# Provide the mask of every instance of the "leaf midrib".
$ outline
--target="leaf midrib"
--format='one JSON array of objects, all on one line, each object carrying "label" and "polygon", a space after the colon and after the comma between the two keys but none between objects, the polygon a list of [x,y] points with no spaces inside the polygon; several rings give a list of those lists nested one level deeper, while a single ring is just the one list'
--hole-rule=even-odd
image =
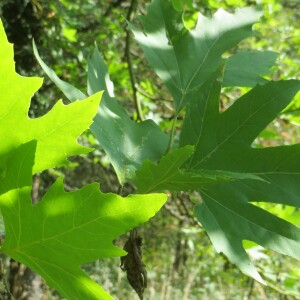
[{"label": "leaf midrib", "polygon": [[[256,227],[260,228],[260,230],[264,230],[280,237],[293,241],[295,241],[295,240],[289,237],[279,234],[278,233],[273,231],[268,228],[261,226],[261,225],[254,222],[250,219],[248,219],[243,215],[239,214],[235,211],[229,207],[222,204],[222,202],[212,197],[208,194],[203,191],[201,192],[213,201],[218,205],[222,207],[223,209],[228,211],[234,215],[244,220],[244,222],[249,223],[253,226]],[[208,206],[206,204],[207,210],[208,208],[210,212],[213,216],[215,214],[210,210]],[[216,218],[215,219],[218,223],[221,229],[222,227]],[[240,239],[243,239],[239,236],[234,236]],[[247,205],[251,205],[253,204],[249,204]],[[223,231],[224,233],[226,232],[224,231]]]},{"label": "leaf midrib", "polygon": [[[120,216],[124,215],[124,211],[121,212],[117,214],[115,214],[107,215],[98,217],[83,223],[77,226],[71,228],[61,233],[52,235],[46,238],[42,238],[33,242],[26,244],[13,248],[7,248],[8,251],[17,251],[21,251],[26,248],[31,247],[36,244],[40,244],[53,239],[57,239],[57,237],[60,237],[70,233],[86,226],[92,223],[97,222],[101,219],[108,217],[114,217],[120,222],[120,219],[118,219],[117,218],[117,216],[122,215]],[[134,209],[126,211],[128,213],[140,210],[141,207],[139,207]],[[127,224],[122,221],[125,224],[129,227]],[[105,226],[109,226],[106,223]]]},{"label": "leaf midrib", "polygon": [[[233,130],[231,134],[227,136],[224,140],[209,152],[200,160],[195,164],[194,164],[193,168],[197,168],[197,166],[198,166],[208,159],[216,152],[227,142],[240,130],[241,130],[248,121],[252,118],[261,110],[282,95],[283,93],[281,92],[280,94],[275,96],[272,98],[267,102],[266,102],[257,109],[251,114],[250,113],[248,118],[247,118],[237,126],[235,130]],[[291,90],[294,88],[289,88],[286,90]],[[218,118],[220,118],[221,114],[220,115],[219,113]],[[196,144],[196,148],[198,148],[198,144]],[[247,147],[251,149],[251,146],[249,146]],[[226,112],[227,111],[223,112],[226,113]]]}]

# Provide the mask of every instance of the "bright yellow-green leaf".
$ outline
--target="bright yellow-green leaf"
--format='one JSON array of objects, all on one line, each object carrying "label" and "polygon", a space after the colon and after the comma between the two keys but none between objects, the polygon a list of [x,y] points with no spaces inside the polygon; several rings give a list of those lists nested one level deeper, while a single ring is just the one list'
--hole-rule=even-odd
[{"label": "bright yellow-green leaf", "polygon": [[77,30],[72,28],[65,28],[67,27],[63,28],[63,35],[71,42],[76,42],[77,40],[76,36]]},{"label": "bright yellow-green leaf", "polygon": [[[78,101],[69,105],[64,105],[61,100],[44,116],[34,119],[28,118],[28,111],[30,104],[30,99],[40,87],[43,79],[35,77],[30,78],[21,76],[15,72],[15,64],[14,60],[13,47],[7,40],[2,23],[0,21],[0,88],[1,92],[0,103],[0,138],[2,142],[0,146],[0,156],[4,157],[8,153],[20,145],[34,139],[37,140],[37,146],[35,162],[33,169],[34,173],[65,163],[67,157],[70,156],[88,152],[91,150],[78,144],[77,140],[80,134],[88,128],[98,108],[101,96],[101,92],[90,97],[83,101]],[[4,158],[1,162],[5,162]]]},{"label": "bright yellow-green leaf", "polygon": [[[0,183],[0,189],[2,193],[0,197],[0,206],[5,224],[5,240],[1,251],[18,261],[23,263],[42,276],[49,286],[53,287],[68,299],[91,299],[95,300],[112,298],[80,268],[80,265],[93,261],[99,258],[121,256],[127,253],[111,243],[120,235],[145,222],[157,212],[166,201],[167,196],[163,194],[133,195],[123,198],[115,194],[104,194],[100,192],[98,183],[94,183],[76,191],[67,193],[64,191],[62,179],[58,179],[36,205],[32,205],[31,192],[31,168],[33,164],[36,145],[36,141],[32,141],[19,147],[10,153],[5,170],[6,175]],[[9,187],[14,185],[15,189],[10,191]]]}]

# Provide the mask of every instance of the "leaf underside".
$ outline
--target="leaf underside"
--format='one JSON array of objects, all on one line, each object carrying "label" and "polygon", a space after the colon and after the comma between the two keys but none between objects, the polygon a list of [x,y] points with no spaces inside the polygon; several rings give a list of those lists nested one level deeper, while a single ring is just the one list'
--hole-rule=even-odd
[{"label": "leaf underside", "polygon": [[[131,120],[125,111],[117,102],[113,95],[113,83],[110,81],[108,71],[105,65],[102,56],[96,47],[93,54],[88,60],[88,79],[87,83],[88,87],[88,94],[90,95],[101,90],[105,90],[98,112],[90,129],[101,145],[109,157],[121,184],[133,178],[135,171],[142,163],[146,159],[155,161],[159,159],[164,153],[167,147],[168,138],[152,120],[148,120],[138,123]],[[83,93],[74,87],[58,78],[52,69],[45,64],[40,57],[35,46],[34,47],[35,55],[43,69],[49,77],[62,91],[68,99],[72,102],[78,99],[82,99],[86,97]]]}]

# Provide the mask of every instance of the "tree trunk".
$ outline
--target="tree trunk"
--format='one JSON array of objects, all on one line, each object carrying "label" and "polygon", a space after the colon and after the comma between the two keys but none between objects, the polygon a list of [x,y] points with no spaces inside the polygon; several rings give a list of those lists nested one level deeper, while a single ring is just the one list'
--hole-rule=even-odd
[{"label": "tree trunk", "polygon": [[43,295],[43,291],[41,286],[42,282],[41,283],[41,278],[28,268],[22,264],[11,259],[9,269],[9,280],[10,292],[14,299],[21,300],[38,300],[42,299]]}]

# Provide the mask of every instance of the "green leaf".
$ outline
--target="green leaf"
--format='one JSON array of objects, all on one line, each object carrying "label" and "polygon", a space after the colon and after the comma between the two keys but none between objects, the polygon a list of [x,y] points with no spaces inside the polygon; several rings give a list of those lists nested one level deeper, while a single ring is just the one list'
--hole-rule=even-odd
[{"label": "green leaf", "polygon": [[282,113],[286,114],[285,115],[285,117],[288,117],[291,121],[296,123],[298,124],[300,123],[299,120],[300,100],[300,92],[298,92],[296,96],[294,98],[292,102],[284,109]]},{"label": "green leaf", "polygon": [[[91,127],[92,132],[106,152],[117,174],[120,183],[123,184],[125,181],[133,178],[135,170],[140,166],[145,159],[156,160],[160,159],[167,147],[168,138],[152,120],[147,120],[141,123],[137,123],[131,120],[123,108],[117,102],[113,95],[113,85],[109,78],[108,72],[101,55],[96,47],[92,56],[88,61],[88,93],[91,94],[95,93],[102,89],[106,91],[103,96],[98,112]],[[60,88],[67,98],[71,101],[84,98],[84,94],[74,87],[58,78],[52,69],[47,66],[42,60],[38,54],[36,47],[34,46],[35,55],[43,69],[53,82]]]},{"label": "green leaf", "polygon": [[[183,182],[179,181],[179,183],[176,178],[182,174],[179,169],[188,158],[192,155],[194,146],[186,146],[176,150],[163,156],[159,164],[157,165],[150,161],[144,161],[144,162],[140,169],[136,171],[135,183],[137,187],[138,192],[143,193],[147,193],[152,191],[171,190],[176,189],[180,189]],[[176,185],[179,184],[180,186]]]},{"label": "green leaf", "polygon": [[265,283],[250,260],[243,247],[242,241],[247,240],[253,241],[264,247],[295,258],[300,259],[300,229],[290,223],[279,218],[260,208],[249,203],[246,195],[241,190],[234,188],[228,184],[224,184],[216,187],[208,192],[202,192],[204,203],[195,207],[195,214],[197,218],[203,225],[206,229],[210,238],[218,252],[222,252],[246,274],[263,283]]},{"label": "green leaf", "polygon": [[275,63],[277,57],[277,53],[270,51],[256,52],[252,52],[245,51],[234,54],[227,59],[226,66],[224,71],[223,80],[223,86],[253,87],[257,84],[264,84],[268,81],[259,75],[265,75],[269,73],[271,68]]},{"label": "green leaf", "polygon": [[33,48],[34,54],[40,65],[48,76],[58,88],[62,90],[66,97],[72,102],[86,98],[86,95],[83,93],[78,89],[74,87],[70,84],[60,79],[53,70],[46,65],[39,55],[35,42],[33,40]]},{"label": "green leaf", "polygon": [[300,82],[295,80],[286,81],[270,82],[262,86],[257,86],[237,100],[223,113],[219,112],[220,83],[207,83],[203,92],[199,97],[198,102],[190,102],[187,108],[187,113],[180,140],[181,145],[191,144],[195,145],[195,151],[185,167],[191,170],[204,169],[213,170],[217,169],[232,172],[253,173],[266,181],[241,180],[220,184],[201,192],[204,203],[196,208],[196,215],[206,228],[211,239],[218,251],[224,252],[242,271],[256,279],[262,281],[254,267],[249,263],[249,259],[242,245],[242,240],[248,239],[269,248],[284,254],[299,258],[299,230],[291,224],[283,221],[261,209],[250,204],[250,201],[280,203],[300,207],[300,188],[299,184],[300,176],[300,144],[265,148],[255,148],[251,147],[256,137],[289,103],[300,88]]},{"label": "green leaf", "polygon": [[[82,101],[77,101],[67,106],[63,105],[61,101],[45,116],[32,120],[28,118],[29,99],[41,84],[40,78],[27,78],[17,75],[14,70],[12,46],[7,42],[2,25],[0,31],[0,53],[3,59],[0,63],[0,87],[3,92],[2,102],[0,106],[0,136],[3,142],[0,147],[0,206],[5,225],[5,240],[1,247],[2,252],[18,261],[23,263],[42,276],[48,284],[56,289],[65,297],[69,299],[111,299],[111,297],[81,269],[80,265],[102,257],[109,257],[125,255],[125,251],[116,247],[112,243],[115,238],[146,221],[156,213],[166,201],[166,195],[161,194],[145,195],[132,195],[125,198],[112,194],[104,194],[100,192],[98,184],[94,183],[74,192],[66,193],[63,188],[62,178],[57,180],[37,204],[33,205],[31,197],[32,173],[63,163],[66,157],[90,150],[76,143],[77,136],[92,123],[92,118],[99,106],[101,92]],[[75,92],[72,86],[71,92]]]},{"label": "green leaf", "polygon": [[[166,201],[166,195],[161,194],[141,195],[133,195],[123,198],[114,194],[104,194],[100,192],[98,184],[94,183],[74,192],[65,193],[61,177],[57,180],[37,204],[32,205],[31,192],[31,168],[34,162],[34,157],[36,142],[34,141],[18,147],[10,158],[12,163],[7,170],[7,178],[1,182],[1,190],[8,190],[5,185],[9,184],[17,188],[0,195],[0,206],[4,219],[6,231],[5,240],[1,248],[2,252],[18,261],[23,263],[42,276],[49,286],[53,287],[68,299],[113,299],[81,269],[80,265],[93,261],[99,258],[121,256],[127,253],[112,244],[113,240],[122,234],[146,221],[156,213]],[[17,175],[12,177],[12,173]],[[12,184],[8,180],[13,180]]]},{"label": "green leaf", "polygon": [[193,0],[172,0],[172,4],[173,4],[176,10],[181,11],[192,10],[193,8]]},{"label": "green leaf", "polygon": [[77,30],[73,28],[71,28],[63,27],[62,29],[62,33],[65,38],[71,42],[77,42],[77,40],[76,36]]},{"label": "green leaf", "polygon": [[186,120],[181,135],[181,145],[195,145],[195,150],[193,156],[189,162],[188,168],[195,169],[204,168],[213,169],[217,167],[222,170],[238,172],[246,172],[260,174],[266,176],[266,172],[275,172],[287,168],[291,168],[294,173],[297,169],[298,165],[292,166],[293,161],[290,156],[293,153],[297,153],[298,145],[274,147],[257,149],[250,147],[259,134],[280,112],[289,103],[300,88],[300,82],[295,80],[284,81],[270,82],[262,86],[257,86],[234,102],[225,112],[219,113],[219,102],[220,84],[216,83],[212,86],[207,83],[207,90],[201,95],[198,102],[194,102],[189,104]]},{"label": "green leaf", "polygon": [[[3,167],[0,178],[0,195],[10,190],[11,190],[28,186],[28,179],[32,174],[32,163],[34,160],[35,153],[36,151],[37,141],[32,141],[21,145],[9,152],[6,156],[3,164],[3,159],[0,159],[0,162]],[[19,170],[20,174],[16,173],[16,170]],[[21,176],[21,174],[25,176]]]},{"label": "green leaf", "polygon": [[150,161],[145,161],[140,169],[136,171],[135,183],[137,187],[137,191],[140,193],[148,193],[166,190],[175,191],[184,191],[204,189],[207,187],[217,183],[240,179],[248,179],[261,180],[259,177],[251,174],[241,173],[234,173],[216,170],[202,170],[188,171],[183,168],[184,162],[192,155],[194,147],[192,146],[185,146],[185,147],[177,149],[169,153],[162,158],[158,165]]},{"label": "green leaf", "polygon": [[83,101],[66,106],[60,101],[54,106],[50,112],[40,118],[32,119],[28,118],[28,111],[30,104],[30,99],[33,95],[40,87],[43,79],[35,77],[30,78],[18,75],[15,71],[15,67],[13,49],[12,45],[8,43],[2,23],[0,22],[0,87],[2,95],[0,99],[0,138],[2,142],[0,146],[0,158],[1,156],[0,169],[5,162],[5,155],[22,144],[32,140],[37,140],[37,147],[33,172],[36,173],[51,167],[65,163],[68,156],[89,152],[90,149],[82,146],[77,143],[78,136],[90,125],[95,114],[101,97],[101,92]]},{"label": "green leaf", "polygon": [[237,10],[235,14],[230,14],[220,9],[211,19],[199,14],[197,24],[195,29],[189,30],[183,26],[182,12],[177,12],[173,7],[170,1],[162,0],[154,0],[148,7],[146,16],[140,17],[140,20],[143,26],[143,31],[130,25],[136,39],[141,46],[149,63],[171,92],[174,98],[176,110],[179,111],[183,108],[188,100],[191,101],[196,98],[204,83],[213,76],[216,71],[218,71],[223,64],[222,54],[233,47],[239,42],[252,34],[251,26],[260,18],[260,12],[253,8],[245,8]]},{"label": "green leaf", "polygon": [[[135,170],[141,165],[144,160],[148,159],[154,161],[159,160],[166,150],[168,141],[168,136],[162,132],[160,128],[152,120],[148,120],[138,123],[132,121],[128,116],[125,111],[117,102],[113,96],[112,92],[105,93],[98,112],[91,127],[93,133],[105,150],[109,157],[115,169],[121,184],[127,180],[133,178]],[[103,88],[108,91],[112,91],[112,84],[109,80],[108,72],[102,57],[96,47],[93,55],[88,61],[88,81],[89,93],[94,93]]]}]

